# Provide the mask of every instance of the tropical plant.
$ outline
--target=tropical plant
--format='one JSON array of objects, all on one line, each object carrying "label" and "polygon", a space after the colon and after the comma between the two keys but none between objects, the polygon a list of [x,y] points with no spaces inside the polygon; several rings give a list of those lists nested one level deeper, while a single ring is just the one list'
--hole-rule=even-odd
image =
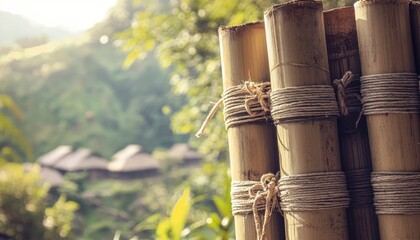
[{"label": "tropical plant", "polygon": [[32,155],[32,149],[30,144],[25,136],[20,129],[15,123],[15,120],[21,121],[25,118],[21,110],[10,96],[4,94],[0,94],[0,164],[9,161],[19,161],[22,152],[28,160]]},{"label": "tropical plant", "polygon": [[3,232],[17,240],[36,240],[40,239],[51,240],[58,240],[71,239],[71,231],[74,214],[78,207],[75,202],[67,201],[64,196],[59,197],[57,201],[49,208],[47,195],[48,191],[48,186],[40,181],[40,177],[39,168],[35,166],[29,170],[25,171],[21,165],[13,163],[7,163],[0,170],[0,232]]}]

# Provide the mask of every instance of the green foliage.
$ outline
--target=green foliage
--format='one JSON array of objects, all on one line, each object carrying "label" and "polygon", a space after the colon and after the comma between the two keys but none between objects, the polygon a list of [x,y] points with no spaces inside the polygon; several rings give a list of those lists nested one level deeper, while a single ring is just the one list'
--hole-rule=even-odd
[{"label": "green foliage", "polygon": [[[31,120],[26,122],[22,130],[34,144],[35,155],[39,156],[62,144],[91,148],[107,157],[129,144],[138,143],[142,145],[147,152],[158,146],[168,147],[175,142],[183,141],[183,137],[174,136],[170,128],[171,113],[165,115],[162,111],[163,107],[177,112],[184,101],[182,97],[178,97],[170,93],[170,85],[167,80],[168,76],[167,71],[162,71],[151,55],[147,61],[137,63],[125,71],[121,66],[124,59],[124,54],[110,44],[104,45],[97,43],[86,43],[81,45],[63,46],[49,53],[39,54],[35,57],[23,58],[15,61],[0,63],[0,71],[5,74],[0,75],[0,90],[10,93],[22,108],[27,118]],[[9,126],[10,122],[3,121],[8,134],[14,134],[21,139],[19,135]],[[0,121],[4,118],[0,114]]]},{"label": "green foliage", "polygon": [[65,196],[62,194],[53,206],[45,209],[45,216],[44,225],[48,230],[45,237],[47,239],[59,239],[68,237],[71,233],[72,229],[72,222],[75,216],[75,212],[78,208],[78,204],[74,202],[67,201]]},{"label": "green foliage", "polygon": [[[175,93],[187,95],[189,101],[174,115],[171,126],[176,133],[188,134],[192,137],[198,129],[201,123],[212,106],[209,102],[216,102],[220,97],[222,90],[217,30],[220,25],[237,25],[252,21],[262,20],[264,11],[271,5],[285,1],[239,0],[176,0],[170,2],[170,11],[167,7],[168,3],[157,3],[153,1],[141,1],[143,9],[136,14],[130,28],[118,35],[124,42],[122,48],[129,53],[126,59],[127,66],[137,58],[143,59],[151,51],[158,52],[159,61],[163,67],[172,66],[171,82]],[[209,159],[226,158],[227,145],[221,112],[219,113],[207,129],[209,129],[201,139],[197,140],[193,136],[191,140]],[[323,6],[327,9],[337,6],[351,5],[355,0],[325,0]]]},{"label": "green foliage", "polygon": [[66,201],[65,197],[60,197],[56,203],[51,207],[47,207],[47,199],[48,187],[40,181],[39,169],[35,167],[27,172],[24,171],[21,165],[13,164],[5,164],[0,170],[0,232],[3,232],[13,237],[17,240],[43,239],[48,240],[71,239],[70,231],[72,228],[72,222],[74,217],[74,213],[77,208],[77,203]]},{"label": "green foliage", "polygon": [[[154,50],[158,53],[159,61],[164,67],[173,66],[171,81],[174,91],[179,94],[184,94],[188,96],[189,100],[180,111],[175,114],[171,124],[175,132],[192,135],[198,129],[201,122],[211,106],[208,101],[217,101],[221,93],[221,81],[214,81],[221,78],[217,32],[217,28],[221,25],[239,24],[260,19],[264,10],[274,2],[268,1],[254,1],[248,0],[228,1],[218,0],[214,1],[204,0],[179,0],[171,2],[171,11],[166,11],[163,4],[159,5],[153,2],[143,2],[145,10],[138,13],[133,21],[132,27],[118,36],[124,40],[123,49],[131,53],[126,60],[128,64],[137,57],[144,58],[147,52]],[[225,133],[220,113],[210,126],[212,130],[196,144],[204,154],[214,159],[226,156],[226,141],[222,140]]]},{"label": "green foliage", "polygon": [[[0,145],[0,159],[6,160],[19,161],[19,155],[18,151],[22,152],[27,159],[30,159],[32,156],[32,149],[30,144],[25,136],[20,129],[15,123],[15,120],[23,120],[24,116],[21,110],[10,96],[2,94],[0,94],[0,141],[3,141],[5,144]],[[10,144],[6,143],[10,142]]]},{"label": "green foliage", "polygon": [[157,227],[156,232],[156,240],[167,240],[171,239],[176,240],[180,240],[182,236],[182,232],[185,226],[186,222],[191,206],[192,206],[190,193],[190,189],[186,188],[183,192],[182,196],[178,199],[173,208],[169,217],[162,219]]}]

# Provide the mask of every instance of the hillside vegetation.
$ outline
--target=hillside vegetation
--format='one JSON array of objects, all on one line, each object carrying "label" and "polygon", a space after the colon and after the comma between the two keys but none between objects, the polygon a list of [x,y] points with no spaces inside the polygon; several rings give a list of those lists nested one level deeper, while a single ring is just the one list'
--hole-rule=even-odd
[{"label": "hillside vegetation", "polygon": [[[128,144],[134,143],[141,144],[147,152],[157,147],[168,147],[175,142],[184,140],[182,136],[175,137],[169,127],[171,115],[184,103],[183,98],[170,92],[169,71],[160,67],[152,52],[146,59],[137,62],[128,69],[123,69],[123,63],[126,56],[112,41],[99,41],[102,24],[98,24],[89,35],[72,42],[53,42],[31,48],[12,48],[0,58],[0,92],[6,93],[12,96],[25,114],[25,123],[21,126],[32,144],[35,151],[34,156],[38,156],[62,144],[86,147],[108,157]],[[110,33],[108,24],[104,30]],[[126,9],[114,9],[122,12]]]}]

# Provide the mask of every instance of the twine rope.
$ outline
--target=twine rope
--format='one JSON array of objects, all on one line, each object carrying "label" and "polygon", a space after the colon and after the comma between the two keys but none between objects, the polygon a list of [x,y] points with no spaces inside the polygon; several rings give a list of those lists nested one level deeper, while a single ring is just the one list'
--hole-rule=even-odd
[{"label": "twine rope", "polygon": [[388,73],[386,74],[378,74],[363,76],[361,78],[361,90],[363,109],[364,115],[395,113],[418,113],[420,104],[418,86],[419,84],[416,73]]},{"label": "twine rope", "polygon": [[306,121],[318,119],[321,119],[340,116],[333,88],[328,85],[311,85],[309,86],[287,87],[274,90],[271,93],[271,100],[272,106],[271,113],[274,123],[277,124]]},{"label": "twine rope", "polygon": [[[255,226],[256,226],[257,238],[259,240],[267,239],[266,238],[267,225],[271,217],[273,211],[279,209],[279,204],[277,182],[277,176],[271,173],[262,175],[260,182],[254,181],[232,181],[231,196],[233,215],[253,213]],[[264,211],[264,216],[262,220],[259,211]]]},{"label": "twine rope", "polygon": [[[344,208],[348,206],[350,200],[347,192],[345,176],[343,172],[324,172],[320,173],[314,173],[286,176],[279,179],[276,175],[269,173],[262,176],[260,182],[254,181],[232,181],[231,189],[232,215],[245,215],[253,213],[258,240],[266,239],[267,225],[271,217],[273,211],[310,211],[337,208]],[[264,210],[264,216],[261,220],[260,212]]]},{"label": "twine rope", "polygon": [[[340,112],[341,116],[347,116],[351,112],[361,112],[362,108],[360,92],[360,75],[354,74],[350,71],[347,71],[341,79],[336,79],[333,81],[333,85],[337,92],[337,99],[339,104]],[[353,82],[358,84],[354,86],[349,85]]]},{"label": "twine rope", "polygon": [[200,137],[222,103],[224,104],[224,116],[226,129],[248,123],[265,123],[271,121],[270,110],[270,100],[269,95],[271,91],[271,84],[268,82],[259,83],[248,81],[241,85],[233,86],[225,89],[221,97],[211,110],[196,135],[198,137]]},{"label": "twine rope", "polygon": [[270,111],[270,101],[269,94],[271,90],[271,85],[269,82],[257,83],[246,81],[244,85],[234,86],[226,89],[223,94],[224,114],[225,123],[226,129],[236,126],[242,125],[246,123],[251,123],[266,122],[270,117],[269,113]]},{"label": "twine rope", "polygon": [[363,168],[359,169],[355,169],[344,172],[346,173],[347,186],[350,198],[350,205],[354,207],[368,207],[373,206],[373,191],[370,178],[371,169],[367,168]]},{"label": "twine rope", "polygon": [[322,172],[320,173],[313,173],[287,176],[281,177],[278,187],[280,191],[281,209],[286,212],[312,211],[325,209],[338,208],[347,208],[350,200],[347,189],[344,172]]},{"label": "twine rope", "polygon": [[371,178],[374,194],[374,203],[377,214],[404,214],[402,215],[420,214],[420,172],[372,172]]},{"label": "twine rope", "polygon": [[[279,200],[277,197],[278,195],[277,180],[275,175],[271,173],[262,176],[260,185],[263,187],[262,191],[255,191],[256,188],[259,188],[259,186],[255,185],[250,189],[250,196],[254,198],[254,202],[252,207],[253,209],[254,221],[256,226],[257,234],[257,239],[262,240],[266,238],[266,228],[269,221],[271,217],[272,213],[276,208],[279,209]],[[258,207],[259,202],[265,203],[264,216],[262,223],[261,222],[260,216],[258,213]]]}]

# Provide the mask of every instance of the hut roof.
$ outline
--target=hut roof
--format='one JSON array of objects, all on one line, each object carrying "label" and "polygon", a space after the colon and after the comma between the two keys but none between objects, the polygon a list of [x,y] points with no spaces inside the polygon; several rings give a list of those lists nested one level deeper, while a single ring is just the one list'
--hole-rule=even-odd
[{"label": "hut roof", "polygon": [[[51,187],[56,187],[60,185],[63,181],[63,178],[61,173],[53,169],[46,167],[41,167],[39,172],[42,181],[45,182],[49,183]],[[28,163],[24,163],[23,166],[24,171],[29,171],[34,167],[40,167],[36,164]]]},{"label": "hut roof", "polygon": [[60,170],[67,171],[89,170],[94,169],[107,169],[108,162],[104,159],[90,150],[89,149],[81,148],[66,156],[56,163],[53,167]]},{"label": "hut roof", "polygon": [[64,146],[60,146],[49,152],[39,157],[38,162],[43,166],[51,167],[52,166],[58,162],[60,160],[71,153],[72,153],[73,150],[71,146],[63,145]]},{"label": "hut roof", "polygon": [[122,158],[114,158],[108,165],[108,170],[114,172],[130,172],[148,170],[157,169],[159,168],[159,164],[157,160],[153,158],[150,154],[144,153],[138,153],[128,158],[120,157]]},{"label": "hut roof", "polygon": [[130,144],[123,149],[114,154],[112,157],[113,161],[115,159],[127,159],[137,154],[142,152],[142,145]]},{"label": "hut roof", "polygon": [[42,181],[44,181],[50,184],[51,187],[56,187],[60,185],[63,181],[63,178],[61,173],[56,170],[49,168],[41,168],[40,174],[41,176]]},{"label": "hut roof", "polygon": [[184,160],[199,159],[201,159],[201,155],[197,152],[191,149],[188,145],[189,144],[182,143],[180,144],[174,144],[169,150],[169,155],[170,157]]}]

